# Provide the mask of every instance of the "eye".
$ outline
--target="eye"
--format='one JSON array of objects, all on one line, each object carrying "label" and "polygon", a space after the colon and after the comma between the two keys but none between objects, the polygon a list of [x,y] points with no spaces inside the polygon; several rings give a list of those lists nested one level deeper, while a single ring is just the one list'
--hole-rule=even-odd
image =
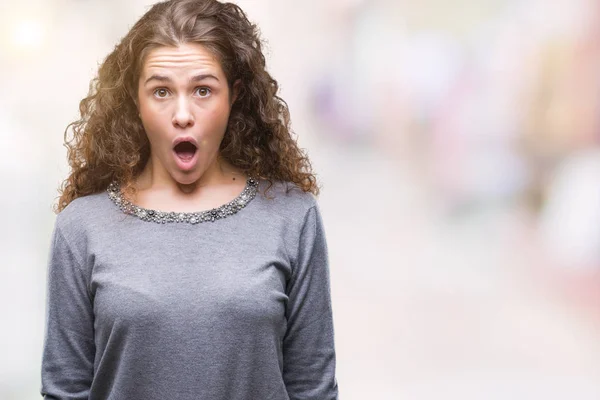
[{"label": "eye", "polygon": [[207,87],[199,87],[197,88],[196,89],[196,93],[201,97],[207,97],[210,95],[211,91],[211,89]]},{"label": "eye", "polygon": [[157,88],[154,92],[154,94],[156,97],[163,98],[167,97],[168,93],[169,93],[167,89],[165,88]]}]

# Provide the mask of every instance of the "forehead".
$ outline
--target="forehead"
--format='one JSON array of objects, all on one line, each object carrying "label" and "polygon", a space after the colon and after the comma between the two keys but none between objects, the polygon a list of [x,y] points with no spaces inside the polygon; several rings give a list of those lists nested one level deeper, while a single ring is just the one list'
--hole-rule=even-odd
[{"label": "forehead", "polygon": [[144,60],[140,78],[146,77],[156,73],[172,73],[179,74],[194,73],[199,71],[210,72],[214,74],[223,75],[221,65],[217,57],[205,47],[196,43],[186,43],[176,46],[160,46],[149,51]]}]

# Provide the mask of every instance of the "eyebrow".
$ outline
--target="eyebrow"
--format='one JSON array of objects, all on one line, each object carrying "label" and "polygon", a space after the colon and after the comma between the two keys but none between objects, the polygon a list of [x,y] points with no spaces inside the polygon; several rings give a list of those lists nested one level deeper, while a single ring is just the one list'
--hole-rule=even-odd
[{"label": "eyebrow", "polygon": [[[199,74],[201,75],[192,76],[194,77],[190,78],[190,82],[196,82],[201,81],[207,79],[211,79],[215,80],[219,83],[219,79],[215,76],[211,74]],[[150,76],[144,83],[144,85],[153,80],[156,80],[162,82],[172,82],[172,79],[168,77],[167,76],[154,74],[154,75]]]}]

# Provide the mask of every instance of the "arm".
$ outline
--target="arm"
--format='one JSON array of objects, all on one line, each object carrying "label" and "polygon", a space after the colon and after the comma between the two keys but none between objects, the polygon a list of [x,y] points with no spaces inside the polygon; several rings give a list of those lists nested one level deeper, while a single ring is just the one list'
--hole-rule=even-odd
[{"label": "arm", "polygon": [[338,400],[338,387],[335,372],[336,357],[335,352],[327,245],[320,213],[317,204],[308,210],[301,233],[296,264],[287,286],[288,303],[286,309],[287,329],[283,342],[283,377],[290,400]]},{"label": "arm", "polygon": [[92,304],[88,291],[87,279],[80,260],[69,246],[56,223],[52,235],[47,273],[46,315],[41,374],[41,394],[45,400],[88,399],[93,373],[95,349],[94,336],[94,320]]}]

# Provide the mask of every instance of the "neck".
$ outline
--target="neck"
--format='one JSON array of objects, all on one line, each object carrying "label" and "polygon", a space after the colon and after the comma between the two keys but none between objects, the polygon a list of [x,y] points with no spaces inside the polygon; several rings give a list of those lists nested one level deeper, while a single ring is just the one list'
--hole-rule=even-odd
[{"label": "neck", "polygon": [[165,169],[160,166],[160,161],[156,160],[151,156],[143,170],[136,179],[135,187],[140,191],[152,191],[156,190],[161,191],[165,190],[170,191],[174,194],[191,195],[196,194],[204,188],[230,184],[234,182],[245,181],[246,177],[242,172],[220,157],[216,157],[215,159],[197,180],[187,183],[181,183],[174,179]]}]

